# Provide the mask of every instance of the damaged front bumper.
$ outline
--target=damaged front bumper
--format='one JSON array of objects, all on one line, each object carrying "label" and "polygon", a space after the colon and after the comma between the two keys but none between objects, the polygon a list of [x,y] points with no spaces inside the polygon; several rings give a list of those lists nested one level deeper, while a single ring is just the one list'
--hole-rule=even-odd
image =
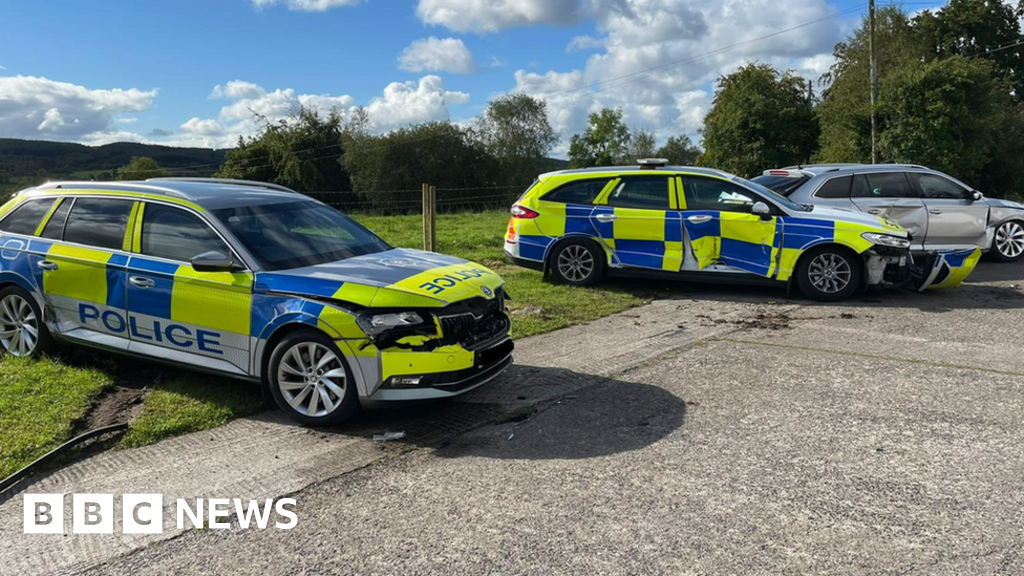
[{"label": "damaged front bumper", "polygon": [[499,289],[492,299],[475,298],[420,314],[430,321],[420,325],[384,331],[360,342],[345,342],[360,366],[362,401],[365,406],[379,403],[451,397],[467,392],[494,378],[512,363],[513,343],[509,335],[511,323],[505,308],[505,294]]},{"label": "damaged front bumper", "polygon": [[959,285],[972,272],[981,256],[981,248],[958,250],[932,251],[913,253],[909,250],[876,246],[866,253],[865,262],[865,284],[869,287],[905,287],[920,291],[954,287]]}]

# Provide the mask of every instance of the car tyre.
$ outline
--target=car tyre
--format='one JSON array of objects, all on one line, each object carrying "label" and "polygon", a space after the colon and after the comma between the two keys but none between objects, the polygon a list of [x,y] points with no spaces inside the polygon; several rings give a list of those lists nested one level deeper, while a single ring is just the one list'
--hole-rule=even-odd
[{"label": "car tyre", "polygon": [[988,253],[989,259],[999,262],[1017,262],[1024,256],[1024,222],[1013,220],[1001,224],[996,230],[992,246]]},{"label": "car tyre", "polygon": [[42,312],[35,298],[25,290],[17,286],[9,286],[0,290],[0,348],[5,353],[13,356],[35,358],[53,349],[53,340],[45,324]]},{"label": "car tyre", "polygon": [[578,286],[590,286],[596,284],[604,276],[606,265],[605,254],[591,241],[573,239],[565,241],[557,245],[550,257],[550,267],[553,275],[561,283]]},{"label": "car tyre", "polygon": [[808,252],[800,261],[797,268],[797,283],[800,290],[805,296],[813,300],[828,302],[834,302],[847,299],[853,295],[861,284],[862,272],[861,262],[850,252],[837,247],[822,247]]},{"label": "car tyre", "polygon": [[267,382],[272,396],[281,410],[292,419],[302,424],[315,427],[339,425],[359,412],[359,401],[355,383],[345,358],[333,341],[321,332],[310,329],[300,329],[284,337],[273,350],[268,366]]}]

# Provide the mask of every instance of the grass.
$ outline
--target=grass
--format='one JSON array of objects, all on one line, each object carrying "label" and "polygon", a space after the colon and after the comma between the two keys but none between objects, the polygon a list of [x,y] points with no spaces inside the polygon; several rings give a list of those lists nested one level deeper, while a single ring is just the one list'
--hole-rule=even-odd
[{"label": "grass", "polygon": [[[506,264],[501,247],[509,216],[505,210],[476,213],[444,214],[438,215],[438,251],[477,262],[489,267],[506,278],[513,318],[513,336],[519,338],[593,320],[648,302],[654,291],[636,284],[607,283],[593,288],[576,288],[551,283],[538,272]],[[8,358],[0,359],[0,479],[69,438],[75,423],[85,415],[94,397],[116,381],[115,372],[122,358],[100,354],[93,359],[71,363],[51,359],[29,362]],[[160,368],[136,418],[120,444],[128,448],[147,445],[168,437],[218,427],[235,418],[252,414],[267,408],[257,387],[244,382]],[[399,216],[375,216],[353,215],[396,247],[422,247],[421,217],[417,215]]]},{"label": "grass", "polygon": [[266,409],[260,391],[252,383],[203,375],[182,373],[165,382],[158,384],[147,394],[141,413],[132,421],[128,432],[123,438],[121,444],[125,447],[136,447],[150,444],[165,438],[220,426],[235,418],[257,413]]},{"label": "grass", "polygon": [[72,367],[57,360],[47,359],[31,361],[5,356],[0,358],[0,478],[5,478],[70,438],[76,422],[83,418],[95,397],[112,383],[112,379],[104,372],[94,369]]}]

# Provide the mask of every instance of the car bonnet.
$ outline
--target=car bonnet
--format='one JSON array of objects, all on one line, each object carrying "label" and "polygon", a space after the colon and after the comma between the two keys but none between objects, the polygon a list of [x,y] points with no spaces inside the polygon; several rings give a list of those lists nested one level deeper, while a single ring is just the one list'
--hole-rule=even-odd
[{"label": "car bonnet", "polygon": [[907,231],[900,225],[890,220],[861,212],[837,208],[831,208],[815,205],[812,211],[799,214],[799,218],[827,220],[835,222],[837,227],[847,224],[852,224],[851,228],[861,229],[865,227],[874,229],[869,231],[904,237],[908,235]]},{"label": "car bonnet", "polygon": [[494,298],[504,283],[499,275],[482,265],[455,257],[411,249],[394,249],[383,252],[360,256],[334,262],[285,271],[258,273],[255,290],[270,293],[287,294],[339,301],[367,307],[438,307],[474,297]]}]

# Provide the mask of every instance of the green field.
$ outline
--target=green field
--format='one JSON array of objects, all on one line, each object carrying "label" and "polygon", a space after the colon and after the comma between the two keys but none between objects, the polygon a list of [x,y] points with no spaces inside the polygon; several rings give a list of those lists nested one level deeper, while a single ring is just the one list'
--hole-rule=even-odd
[{"label": "green field", "polygon": [[[85,416],[94,398],[114,383],[117,357],[101,354],[94,361],[77,359],[74,364],[58,359],[29,362],[8,358],[0,359],[0,477],[6,476],[69,438],[77,422]],[[573,288],[545,281],[538,272],[511,266],[503,258],[502,243],[508,220],[507,211],[438,215],[438,251],[476,261],[491,268],[506,278],[513,318],[513,335],[518,338],[596,319],[646,302],[654,293],[635,284],[611,283],[593,288]],[[232,419],[268,409],[256,387],[236,381],[169,369],[151,385],[143,406],[121,444],[125,446],[141,446],[171,436],[220,426]],[[393,245],[401,247],[422,247],[421,219],[418,215],[400,216],[354,216]]]}]

